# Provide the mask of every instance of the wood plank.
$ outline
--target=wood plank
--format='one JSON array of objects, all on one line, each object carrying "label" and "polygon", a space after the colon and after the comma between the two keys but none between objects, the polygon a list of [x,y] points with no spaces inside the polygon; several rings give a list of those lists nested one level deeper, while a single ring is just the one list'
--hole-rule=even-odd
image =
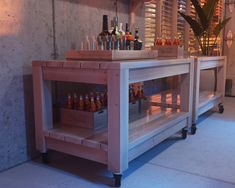
[{"label": "wood plank", "polygon": [[200,65],[200,69],[202,70],[214,68],[223,66],[224,64],[224,60],[220,60],[216,61],[217,60],[213,60],[209,61],[201,61]]},{"label": "wood plank", "polygon": [[59,81],[72,82],[90,83],[97,84],[106,84],[107,82],[107,78],[106,71],[100,70],[100,71],[93,69],[95,70],[86,69],[88,70],[74,69],[67,69],[49,68],[44,68],[43,71],[44,79],[47,80]]},{"label": "wood plank", "polygon": [[193,100],[194,98],[193,103],[193,114],[192,121],[194,125],[198,119],[198,112],[199,106],[199,102],[200,94],[199,96],[200,90],[200,77],[201,73],[200,68],[200,61],[196,58],[195,57],[194,68],[194,89]]},{"label": "wood plank", "polygon": [[59,128],[55,128],[47,131],[46,130],[44,135],[47,137],[59,140],[76,144],[80,144],[85,146],[99,149],[106,149],[107,147],[107,129],[100,129],[99,131],[95,131],[87,129],[77,127],[73,126],[65,125],[60,126]]},{"label": "wood plank", "polygon": [[136,60],[143,59],[153,59],[158,57],[158,51],[156,50],[109,50],[111,51],[107,50],[87,51],[86,50],[76,51],[71,50],[66,53],[66,59],[71,60],[84,60],[89,61],[93,60],[98,61],[110,61],[125,60],[129,60],[138,59]]},{"label": "wood plank", "polygon": [[79,61],[65,61],[63,65],[63,68],[69,68],[76,69],[80,69],[81,67],[81,63],[83,62]]},{"label": "wood plank", "polygon": [[51,138],[46,138],[47,146],[50,149],[65,153],[79,157],[87,159],[101,163],[106,164],[107,164],[107,152],[106,152],[103,150],[86,147],[85,146],[72,143],[66,142],[59,140]]},{"label": "wood plank", "polygon": [[129,99],[128,101],[129,86],[128,82],[129,74],[128,70],[109,70],[108,73],[108,169],[115,173],[121,173],[128,168],[128,138],[129,134],[128,127],[128,107]]},{"label": "wood plank", "polygon": [[144,81],[156,79],[166,77],[183,74],[188,73],[189,73],[189,68],[190,68],[189,64],[184,64],[182,65],[177,65],[157,67],[148,68],[138,69],[134,69],[130,70],[130,73],[129,82],[132,83]]},{"label": "wood plank", "polygon": [[[218,71],[217,74],[218,79],[217,80],[217,91],[222,94],[222,97],[226,96],[225,95],[225,89],[226,79],[227,63],[227,57],[224,56],[223,65],[220,67],[219,67],[217,71]],[[223,101],[223,97],[222,99],[221,103]]]},{"label": "wood plank", "polygon": [[146,140],[147,141],[142,142],[134,147],[130,148],[129,151],[129,161],[131,161],[139,156],[150,149],[163,141],[169,137],[180,131],[180,130],[186,126],[187,126],[187,119],[185,119],[181,121],[173,126],[169,127],[171,128],[165,130],[160,133],[153,136]]},{"label": "wood plank", "polygon": [[129,140],[129,149],[130,149],[143,142],[147,140],[153,136],[157,134],[159,134],[163,131],[171,127],[186,118],[189,117],[189,113],[182,112],[178,113],[174,112],[157,119],[155,121],[151,121],[143,124],[140,126],[140,124],[137,128],[134,124],[134,129],[130,128],[129,133],[130,131]]},{"label": "wood plank", "polygon": [[46,65],[45,61],[32,61],[32,65],[33,67],[36,66],[40,66],[38,67],[42,66],[46,66]]},{"label": "wood plank", "polygon": [[86,146],[95,148],[99,149],[108,149],[104,147],[102,148],[102,144],[107,146],[108,144],[108,136],[107,132],[103,132],[105,133],[93,134],[92,136],[88,137],[87,138],[83,140],[83,145]]},{"label": "wood plank", "polygon": [[46,81],[43,80],[42,71],[42,70],[40,66],[33,66],[33,79],[34,99],[34,104],[35,120],[35,124],[36,144],[36,148],[41,152],[46,152],[46,145],[44,135],[44,130],[46,130],[52,128],[53,123],[52,122],[52,101],[51,90],[51,86],[50,82]]}]

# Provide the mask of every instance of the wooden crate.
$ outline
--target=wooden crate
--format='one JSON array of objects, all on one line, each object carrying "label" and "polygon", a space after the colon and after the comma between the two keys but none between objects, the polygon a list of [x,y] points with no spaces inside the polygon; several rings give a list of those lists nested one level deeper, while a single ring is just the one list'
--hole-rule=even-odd
[{"label": "wooden crate", "polygon": [[81,111],[77,110],[74,110],[62,108],[60,110],[60,123],[63,124],[81,127],[81,128],[85,128],[90,129],[97,130],[101,128],[107,127],[107,109],[104,109],[100,111],[96,112]]},{"label": "wooden crate", "polygon": [[158,56],[161,57],[183,57],[184,55],[184,47],[182,46],[183,47],[177,46],[156,46],[151,49],[155,50],[158,50]]},{"label": "wooden crate", "polygon": [[100,51],[102,50],[92,51],[85,51],[87,50],[77,51],[71,50],[66,52],[66,59],[75,60],[103,60],[107,61],[124,60],[146,59],[153,59],[158,57],[158,51],[156,50],[109,50],[111,51],[106,50]]}]

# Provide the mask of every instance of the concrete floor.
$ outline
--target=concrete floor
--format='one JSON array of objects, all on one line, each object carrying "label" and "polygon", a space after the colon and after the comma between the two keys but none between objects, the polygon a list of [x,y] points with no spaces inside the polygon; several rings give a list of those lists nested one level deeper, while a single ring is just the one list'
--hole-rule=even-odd
[{"label": "concrete floor", "polygon": [[[225,110],[224,114],[214,113],[208,113],[200,118],[197,134],[193,136],[188,136],[187,140],[182,140],[175,136],[167,140],[130,163],[129,168],[124,174],[122,183],[122,187],[127,188],[220,188],[235,188],[235,98],[226,98],[225,105]],[[3,188],[84,188],[109,187],[112,185],[112,174],[106,170],[105,166],[100,164],[55,152],[51,152],[51,162],[48,166],[41,163],[39,159],[25,163],[16,167],[0,173],[0,187]]]}]

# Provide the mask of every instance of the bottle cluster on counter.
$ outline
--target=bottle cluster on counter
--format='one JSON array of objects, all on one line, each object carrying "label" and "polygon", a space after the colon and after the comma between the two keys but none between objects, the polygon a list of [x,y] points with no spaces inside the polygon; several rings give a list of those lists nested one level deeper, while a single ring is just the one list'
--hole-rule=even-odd
[{"label": "bottle cluster on counter", "polygon": [[81,95],[83,94],[78,95],[77,93],[72,94],[74,95],[68,94],[67,99],[67,109],[77,110],[81,111],[85,111],[94,112],[102,110],[102,109],[107,107],[107,92],[99,93],[97,92],[95,93],[91,92],[90,94]]},{"label": "bottle cluster on counter", "polygon": [[102,32],[97,36],[99,37],[91,36],[93,37],[86,36],[85,41],[81,41],[81,50],[141,50],[142,48],[142,43],[143,43],[140,39],[139,34],[139,30],[137,26],[135,30],[135,34],[134,36],[130,30],[128,23],[126,23],[126,28],[124,32],[123,27],[123,23],[118,23],[118,18],[116,17],[115,16],[111,23],[112,27],[109,31],[108,21],[108,17],[107,15],[103,15],[103,27]]},{"label": "bottle cluster on counter", "polygon": [[138,85],[137,88],[135,84],[130,84],[129,87],[129,102],[134,104],[137,101],[142,99],[146,99],[144,92],[144,86],[142,85]]},{"label": "bottle cluster on counter", "polygon": [[155,41],[155,46],[180,46],[181,44],[181,40],[178,36],[178,39],[177,37],[173,38],[165,37],[157,37]]}]

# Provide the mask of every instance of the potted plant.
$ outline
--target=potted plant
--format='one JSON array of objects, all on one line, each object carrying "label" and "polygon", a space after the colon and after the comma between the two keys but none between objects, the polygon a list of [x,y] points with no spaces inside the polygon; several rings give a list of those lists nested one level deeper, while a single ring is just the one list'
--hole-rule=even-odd
[{"label": "potted plant", "polygon": [[[193,31],[196,39],[198,43],[201,50],[202,55],[212,55],[213,53],[214,47],[215,47],[217,43],[217,39],[220,33],[225,26],[231,18],[227,18],[221,21],[220,19],[219,23],[213,28],[212,29],[213,17],[215,13],[216,7],[219,0],[207,0],[203,7],[201,6],[198,0],[190,0],[195,9],[197,15],[197,19],[193,19],[190,15],[187,15],[181,12],[178,13],[186,20],[186,22],[189,24]],[[210,40],[212,35],[216,36],[215,37],[214,40],[211,45]]]}]

